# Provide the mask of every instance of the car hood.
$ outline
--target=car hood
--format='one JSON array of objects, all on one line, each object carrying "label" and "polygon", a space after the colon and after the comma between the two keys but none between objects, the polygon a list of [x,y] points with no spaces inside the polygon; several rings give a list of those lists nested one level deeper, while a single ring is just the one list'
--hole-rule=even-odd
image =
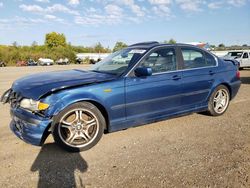
[{"label": "car hood", "polygon": [[42,97],[48,94],[53,92],[71,87],[75,87],[89,84],[103,82],[112,80],[116,78],[116,76],[109,74],[99,73],[90,71],[74,70],[70,70],[66,71],[60,71],[36,74],[27,76],[17,80],[13,83],[12,88],[15,92],[19,93],[22,96],[26,98],[30,98],[35,100],[39,100]]}]

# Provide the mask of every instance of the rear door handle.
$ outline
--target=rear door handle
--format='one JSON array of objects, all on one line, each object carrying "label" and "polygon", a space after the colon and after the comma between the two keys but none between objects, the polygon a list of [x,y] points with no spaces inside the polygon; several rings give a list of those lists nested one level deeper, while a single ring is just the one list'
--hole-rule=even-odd
[{"label": "rear door handle", "polygon": [[171,78],[174,80],[178,80],[181,79],[181,76],[177,75],[175,75]]},{"label": "rear door handle", "polygon": [[210,75],[214,75],[215,74],[214,71],[210,70],[209,73]]}]

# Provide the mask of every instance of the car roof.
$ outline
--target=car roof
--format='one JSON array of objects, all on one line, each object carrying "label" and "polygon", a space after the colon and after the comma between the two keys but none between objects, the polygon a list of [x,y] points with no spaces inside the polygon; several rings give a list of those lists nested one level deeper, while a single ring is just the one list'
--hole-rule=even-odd
[{"label": "car roof", "polygon": [[160,43],[156,41],[150,41],[148,42],[144,42],[133,44],[127,47],[130,48],[135,48],[150,49],[155,47],[168,46],[182,46],[193,47],[200,48],[194,45],[181,43],[172,44],[164,43]]},{"label": "car roof", "polygon": [[201,48],[198,46],[190,44],[180,43],[172,44],[164,43],[160,43],[156,41],[152,41],[148,42],[145,42],[133,44],[127,47],[127,48],[136,49],[134,48],[140,49],[144,49],[148,51],[152,49],[152,48],[159,47],[168,47],[166,46],[172,47],[176,46],[185,47],[190,47],[195,48],[199,50],[203,50],[203,51],[208,53],[216,57],[217,56],[206,49],[202,48]]}]

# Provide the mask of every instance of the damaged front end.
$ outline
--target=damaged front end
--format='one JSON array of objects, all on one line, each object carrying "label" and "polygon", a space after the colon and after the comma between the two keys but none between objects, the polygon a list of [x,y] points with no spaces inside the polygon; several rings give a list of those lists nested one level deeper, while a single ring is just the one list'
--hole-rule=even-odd
[{"label": "damaged front end", "polygon": [[8,90],[4,92],[4,93],[1,97],[0,102],[2,102],[4,104],[9,102],[10,100],[10,95],[12,90],[10,89],[8,89]]},{"label": "damaged front end", "polygon": [[43,117],[34,112],[28,110],[20,106],[21,101],[25,98],[21,96],[21,95],[11,89],[8,89],[1,97],[1,101],[3,104],[10,103],[10,111],[11,117],[10,128],[15,135],[24,141],[30,144],[39,146],[42,145],[48,135],[48,128],[52,121],[50,118]]}]

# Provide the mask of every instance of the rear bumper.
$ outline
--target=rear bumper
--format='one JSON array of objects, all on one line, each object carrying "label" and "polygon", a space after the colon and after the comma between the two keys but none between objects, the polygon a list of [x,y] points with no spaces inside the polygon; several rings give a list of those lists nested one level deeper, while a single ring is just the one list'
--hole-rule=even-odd
[{"label": "rear bumper", "polygon": [[230,84],[231,90],[231,100],[236,96],[241,85],[241,81],[239,80],[237,81],[236,81]]},{"label": "rear bumper", "polygon": [[11,111],[12,120],[10,124],[10,128],[17,137],[30,144],[39,146],[42,145],[47,135],[47,129],[51,122],[51,119],[49,119],[43,118],[39,116],[26,111],[22,109],[11,109],[10,113]]}]

